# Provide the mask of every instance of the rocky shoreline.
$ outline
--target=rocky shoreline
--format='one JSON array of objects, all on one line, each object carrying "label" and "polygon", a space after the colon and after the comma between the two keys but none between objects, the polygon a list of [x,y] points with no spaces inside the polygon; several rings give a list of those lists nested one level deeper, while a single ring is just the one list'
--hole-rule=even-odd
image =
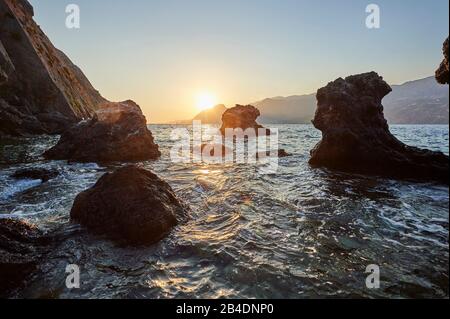
[{"label": "rocky shoreline", "polygon": [[[116,103],[106,101],[90,84],[79,69],[61,52],[54,47],[34,22],[32,8],[26,0],[0,0],[0,12],[4,20],[0,25],[0,135],[62,134],[58,144],[44,153],[45,159],[87,163],[127,163],[127,165],[101,177],[93,187],[79,194],[75,200],[70,213],[72,223],[78,223],[93,233],[124,245],[152,245],[164,238],[176,227],[190,219],[189,207],[181,201],[171,187],[154,173],[137,166],[140,162],[159,159],[161,154],[139,106],[133,100]],[[383,113],[382,99],[392,90],[375,71],[338,79],[317,92],[318,107],[313,125],[323,133],[322,141],[311,151],[310,165],[340,171],[386,177],[448,184],[449,157],[441,153],[411,147],[402,143],[391,134]],[[48,251],[49,237],[31,225],[12,219],[0,219],[0,298],[24,284]],[[255,129],[259,134],[270,135],[271,131],[256,122],[261,113],[253,106],[238,105],[223,114],[222,135],[226,135],[226,129]],[[15,173],[14,178],[36,178],[46,182],[58,174],[50,171],[28,170]],[[448,39],[444,45],[445,60],[435,75],[439,83],[448,83]],[[289,156],[284,150],[279,150],[279,157]]]}]

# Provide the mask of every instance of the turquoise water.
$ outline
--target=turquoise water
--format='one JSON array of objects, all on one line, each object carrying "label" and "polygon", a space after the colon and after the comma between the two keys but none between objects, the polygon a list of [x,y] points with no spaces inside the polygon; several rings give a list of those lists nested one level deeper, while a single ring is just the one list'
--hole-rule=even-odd
[{"label": "turquoise water", "polygon": [[[169,159],[171,130],[179,126],[152,126],[152,130],[163,154],[160,161],[141,163],[168,181],[178,194],[192,209],[192,220],[174,230],[169,237],[153,247],[141,248],[119,247],[108,241],[88,234],[80,227],[69,223],[69,211],[76,195],[94,184],[99,177],[117,166],[101,167],[95,164],[72,164],[44,161],[38,156],[57,141],[57,137],[39,137],[28,140],[13,140],[0,142],[0,215],[25,219],[56,235],[60,243],[47,257],[27,288],[18,293],[21,297],[89,298],[254,298],[373,297],[448,297],[448,281],[449,189],[445,186],[428,183],[414,183],[336,173],[311,168],[307,163],[310,149],[320,140],[320,132],[308,125],[279,125],[280,145],[293,155],[280,160],[277,174],[262,175],[256,167],[244,164],[174,164]],[[400,139],[408,144],[449,153],[449,126],[394,126],[390,129]],[[34,181],[14,181],[9,176],[16,170],[27,166],[57,168],[61,173],[59,177],[45,184]],[[67,264],[78,264],[81,268],[81,289],[69,291],[65,286],[65,268]],[[373,290],[365,288],[366,267],[371,264],[380,265],[381,288]]]}]

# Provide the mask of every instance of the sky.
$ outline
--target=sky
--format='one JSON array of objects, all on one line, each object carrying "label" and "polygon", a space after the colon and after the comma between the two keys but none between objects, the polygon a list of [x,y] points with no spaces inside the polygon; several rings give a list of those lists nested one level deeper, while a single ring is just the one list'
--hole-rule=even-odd
[{"label": "sky", "polygon": [[[270,97],[309,94],[336,78],[375,70],[389,83],[396,84],[431,76],[442,60],[442,44],[449,32],[449,0],[439,0],[220,0],[30,0],[35,10],[35,19],[56,46],[61,49],[82,69],[94,86],[108,99],[114,101],[132,99],[140,105],[150,123],[161,123],[189,119],[199,112],[206,99],[232,106],[236,104],[247,104]],[[366,5],[376,3],[380,8],[381,25],[379,29],[367,29],[366,24]],[[68,29],[65,23],[67,15],[65,9],[68,4],[80,5],[80,29]]]}]

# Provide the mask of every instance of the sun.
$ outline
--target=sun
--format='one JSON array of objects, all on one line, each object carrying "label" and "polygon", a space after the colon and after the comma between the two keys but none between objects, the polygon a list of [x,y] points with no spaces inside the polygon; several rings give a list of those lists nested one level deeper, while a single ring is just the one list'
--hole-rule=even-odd
[{"label": "sun", "polygon": [[209,92],[203,92],[199,94],[198,93],[196,105],[197,107],[200,111],[204,111],[212,108],[219,103],[215,95]]}]

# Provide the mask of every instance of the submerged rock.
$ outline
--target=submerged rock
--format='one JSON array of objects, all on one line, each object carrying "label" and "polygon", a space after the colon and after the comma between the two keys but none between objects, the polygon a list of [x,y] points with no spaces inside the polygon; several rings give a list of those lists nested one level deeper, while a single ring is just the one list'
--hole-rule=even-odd
[{"label": "submerged rock", "polygon": [[241,129],[245,131],[247,129],[255,129],[256,136],[259,134],[258,130],[263,128],[265,135],[270,135],[270,129],[264,129],[264,127],[256,122],[257,119],[260,115],[260,111],[256,107],[249,105],[245,106],[241,105],[236,105],[236,107],[227,110],[222,116],[222,126],[220,130],[223,136],[225,133],[226,129]]},{"label": "submerged rock", "polygon": [[165,236],[179,223],[188,219],[187,207],[180,203],[170,186],[151,172],[135,166],[128,166],[119,169],[113,173],[107,173],[90,189],[79,194],[76,198],[70,215],[73,221],[78,222],[94,233],[101,234],[119,242],[135,245],[142,245],[155,243]]},{"label": "submerged rock", "polygon": [[286,151],[287,150],[282,149],[279,149],[278,152],[278,157],[282,158],[283,157],[288,157],[292,155],[290,154]]},{"label": "submerged rock", "polygon": [[127,101],[119,103],[104,103],[99,109],[93,119],[81,122],[65,132],[61,137],[57,145],[44,153],[44,157],[48,159],[59,160],[67,160],[75,162],[95,162],[100,163],[120,161],[139,161],[150,160],[159,158],[161,154],[157,144],[155,144],[151,131],[147,128],[146,119],[138,105],[132,101]]},{"label": "submerged rock", "polygon": [[449,71],[449,38],[447,38],[444,43],[443,45],[443,49],[444,59],[439,68],[436,72],[436,80],[441,84],[449,84],[449,78],[450,80]]},{"label": "submerged rock", "polygon": [[8,297],[11,292],[25,284],[28,277],[36,270],[38,265],[42,259],[44,252],[45,241],[42,236],[43,234],[36,228],[24,222],[16,220],[0,218],[0,298]]},{"label": "submerged rock", "polygon": [[24,169],[16,171],[12,176],[13,178],[18,179],[27,179],[40,180],[45,183],[46,182],[57,177],[60,173],[56,170],[49,170],[41,168],[36,168],[38,169]]},{"label": "submerged rock", "polygon": [[312,124],[324,134],[322,140],[311,152],[310,165],[350,172],[383,176],[391,178],[433,181],[448,183],[448,175],[449,157],[441,153],[408,146],[402,143],[390,133],[387,122],[384,117],[381,101],[391,90],[390,86],[375,72],[371,72],[336,80],[317,92],[318,108]]},{"label": "submerged rock", "polygon": [[[210,157],[227,157],[228,155],[232,156],[235,152],[235,148],[229,148],[222,144],[206,143],[201,145],[201,149],[200,152],[203,157],[207,156]],[[272,153],[277,154],[273,156],[281,158],[290,156],[292,155],[288,153],[283,149],[277,149],[279,150],[271,151],[269,150],[265,152],[259,152],[255,154],[257,159],[267,157],[272,157]],[[248,147],[246,151],[248,153]]]}]

